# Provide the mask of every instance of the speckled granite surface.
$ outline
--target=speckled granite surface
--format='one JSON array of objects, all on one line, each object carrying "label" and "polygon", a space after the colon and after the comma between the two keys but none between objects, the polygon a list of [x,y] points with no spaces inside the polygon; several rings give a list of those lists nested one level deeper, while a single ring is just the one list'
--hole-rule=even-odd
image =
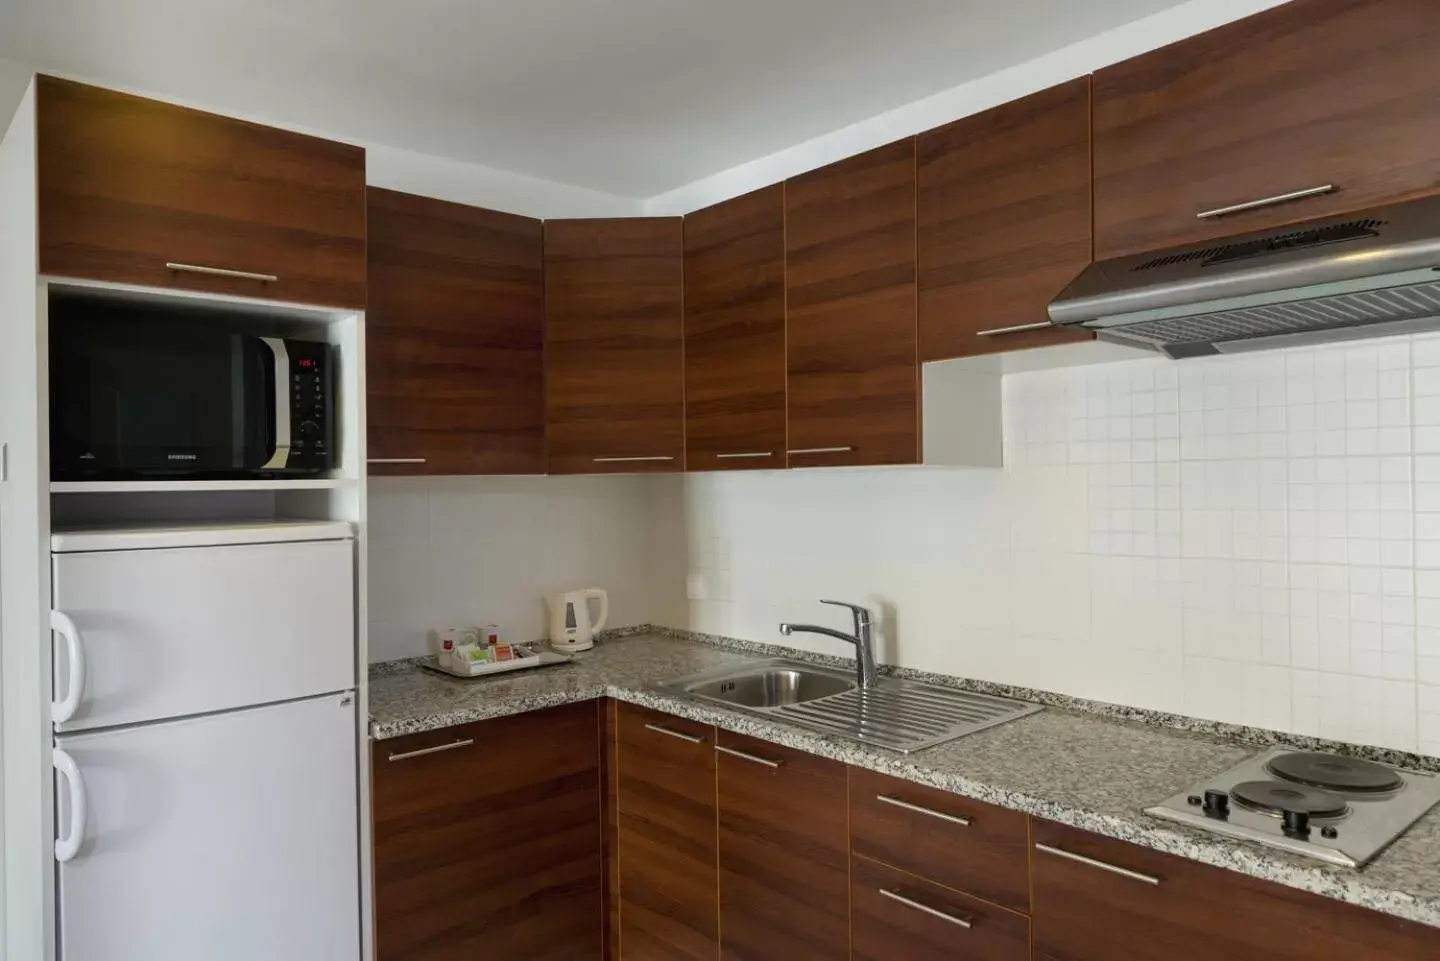
[{"label": "speckled granite surface", "polygon": [[747,661],[771,652],[757,645],[743,651],[665,634],[642,634],[603,643],[567,665],[478,680],[449,679],[415,668],[373,675],[369,688],[373,736],[381,739],[604,696],[642,705],[1128,841],[1440,927],[1440,808],[1429,814],[1362,871],[1333,867],[1251,844],[1221,838],[1143,815],[1143,808],[1227,768],[1255,751],[1252,745],[1219,740],[1207,734],[1153,726],[1058,707],[907,756],[864,747],[765,719],[651,691],[651,685],[684,675]]}]

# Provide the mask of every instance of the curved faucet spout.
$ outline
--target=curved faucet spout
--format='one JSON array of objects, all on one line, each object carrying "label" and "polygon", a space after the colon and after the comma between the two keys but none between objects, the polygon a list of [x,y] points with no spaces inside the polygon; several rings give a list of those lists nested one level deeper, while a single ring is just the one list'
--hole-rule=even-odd
[{"label": "curved faucet spout", "polygon": [[782,623],[780,629],[782,635],[789,636],[795,633],[810,633],[824,635],[859,646],[857,637],[840,631],[817,625]]}]

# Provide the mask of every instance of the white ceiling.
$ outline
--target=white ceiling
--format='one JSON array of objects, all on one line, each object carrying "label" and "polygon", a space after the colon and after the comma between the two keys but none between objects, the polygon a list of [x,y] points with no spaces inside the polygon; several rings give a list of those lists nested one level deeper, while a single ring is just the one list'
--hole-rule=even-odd
[{"label": "white ceiling", "polygon": [[1178,4],[1177,0],[245,0],[0,0],[0,55],[52,70],[342,137],[463,160],[626,196],[650,197]]}]

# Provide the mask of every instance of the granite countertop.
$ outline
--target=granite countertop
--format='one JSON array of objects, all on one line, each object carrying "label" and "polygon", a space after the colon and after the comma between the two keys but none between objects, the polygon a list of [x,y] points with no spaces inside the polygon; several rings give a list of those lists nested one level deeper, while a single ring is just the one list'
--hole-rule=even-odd
[{"label": "granite countertop", "polygon": [[645,706],[978,799],[1090,831],[1435,926],[1440,926],[1440,807],[1430,812],[1365,868],[1357,870],[1331,866],[1250,843],[1230,840],[1142,814],[1144,808],[1218,773],[1260,749],[1198,733],[1126,721],[1056,707],[906,756],[842,741],[782,723],[657,692],[651,685],[701,671],[745,662],[764,654],[665,635],[642,634],[603,642],[566,665],[475,680],[449,679],[411,665],[373,675],[369,687],[372,737],[383,739],[605,696]]}]

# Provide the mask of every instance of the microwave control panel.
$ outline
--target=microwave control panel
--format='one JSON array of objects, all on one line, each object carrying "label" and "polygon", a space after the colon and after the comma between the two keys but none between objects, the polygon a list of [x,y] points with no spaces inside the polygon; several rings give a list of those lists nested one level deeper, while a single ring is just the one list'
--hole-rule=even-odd
[{"label": "microwave control panel", "polygon": [[330,345],[324,343],[287,340],[286,349],[289,355],[289,374],[291,382],[291,428],[290,453],[285,469],[309,472],[330,470],[335,462],[335,443],[331,413],[333,409],[333,364]]}]

